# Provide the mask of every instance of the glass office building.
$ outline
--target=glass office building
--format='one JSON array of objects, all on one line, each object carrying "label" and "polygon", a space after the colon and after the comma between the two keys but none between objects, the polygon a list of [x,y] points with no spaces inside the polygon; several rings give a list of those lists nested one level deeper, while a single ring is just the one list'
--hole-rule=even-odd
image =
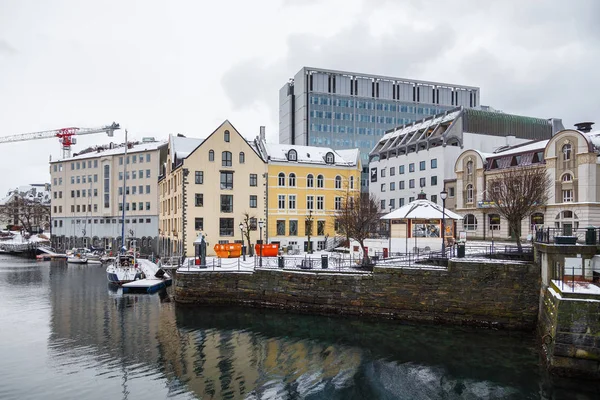
[{"label": "glass office building", "polygon": [[304,67],[287,83],[280,89],[279,100],[279,141],[283,144],[293,144],[313,146],[324,146],[336,149],[360,148],[364,173],[363,188],[367,186],[368,155],[386,131],[459,106],[470,108],[479,106],[479,88],[473,87],[373,75]]}]

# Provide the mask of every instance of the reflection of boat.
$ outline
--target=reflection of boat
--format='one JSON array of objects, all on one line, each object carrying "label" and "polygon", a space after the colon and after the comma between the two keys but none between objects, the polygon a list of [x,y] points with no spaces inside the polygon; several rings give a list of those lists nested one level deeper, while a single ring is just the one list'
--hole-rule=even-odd
[{"label": "reflection of boat", "polygon": [[79,253],[75,253],[67,257],[67,263],[76,264],[86,264],[88,261],[87,257]]}]

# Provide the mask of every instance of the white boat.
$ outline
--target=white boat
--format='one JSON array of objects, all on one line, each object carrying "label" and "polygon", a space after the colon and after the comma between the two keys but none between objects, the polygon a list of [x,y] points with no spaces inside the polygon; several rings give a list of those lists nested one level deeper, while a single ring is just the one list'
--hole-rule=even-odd
[{"label": "white boat", "polygon": [[67,263],[76,264],[86,264],[88,261],[87,257],[79,253],[75,253],[67,257]]}]

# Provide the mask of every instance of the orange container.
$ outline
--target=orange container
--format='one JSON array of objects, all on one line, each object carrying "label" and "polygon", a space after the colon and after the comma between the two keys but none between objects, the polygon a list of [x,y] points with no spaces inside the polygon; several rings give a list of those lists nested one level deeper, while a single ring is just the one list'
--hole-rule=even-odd
[{"label": "orange container", "polygon": [[278,256],[279,248],[279,244],[267,244],[259,245],[261,244],[256,244],[255,247],[255,256],[261,256],[261,247],[262,245],[262,256],[265,257],[274,257]]},{"label": "orange container", "polygon": [[233,243],[231,244],[217,244],[214,246],[214,250],[218,258],[240,258],[242,251],[242,245],[239,243]]}]

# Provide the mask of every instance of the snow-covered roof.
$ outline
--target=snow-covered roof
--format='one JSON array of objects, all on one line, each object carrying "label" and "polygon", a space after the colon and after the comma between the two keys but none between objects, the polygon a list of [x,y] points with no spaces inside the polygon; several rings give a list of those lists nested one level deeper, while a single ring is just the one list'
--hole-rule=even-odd
[{"label": "snow-covered roof", "polygon": [[276,161],[288,162],[288,151],[295,150],[297,154],[297,163],[316,164],[321,164],[326,165],[326,154],[331,152],[334,156],[334,163],[331,165],[342,166],[356,166],[358,162],[360,149],[335,150],[327,147],[305,146],[286,144],[281,144],[265,143],[265,148],[270,161],[278,162]]},{"label": "snow-covered roof", "polygon": [[[124,144],[112,144],[107,146],[98,146],[87,151],[78,153],[69,158],[52,161],[51,163],[70,161],[77,161],[77,160],[124,154],[125,150]],[[156,150],[167,143],[166,141],[149,141],[147,142],[129,142],[130,146],[127,151],[128,154],[149,151]]]},{"label": "snow-covered roof", "polygon": [[543,140],[541,141],[537,141],[529,142],[523,145],[519,145],[510,147],[505,150],[499,151],[496,153],[491,154],[487,154],[488,157],[498,157],[515,154],[531,152],[538,151],[543,151],[549,142],[549,140]]},{"label": "snow-covered roof", "polygon": [[594,147],[596,151],[596,152],[600,152],[600,129],[596,131],[588,132],[583,134],[588,137],[588,138]]},{"label": "snow-covered roof", "polygon": [[413,124],[407,125],[396,129],[385,134],[380,140],[380,141],[389,139],[395,137],[402,136],[408,133],[415,132],[421,130],[425,128],[434,127],[441,123],[450,121],[454,119],[459,115],[462,110],[458,109],[454,111],[447,114],[448,115],[440,114],[432,118],[422,120]]},{"label": "snow-covered roof", "polygon": [[382,217],[382,219],[441,219],[445,215],[445,219],[452,219],[459,220],[463,218],[463,217],[447,209],[444,210],[443,207],[426,199],[418,199],[397,209],[391,212]]},{"label": "snow-covered roof", "polygon": [[200,138],[189,138],[184,136],[170,135],[169,140],[170,142],[171,156],[175,156],[177,159],[181,159],[185,158],[195,150],[204,140]]},{"label": "snow-covered roof", "polygon": [[16,197],[18,196],[27,200],[34,201],[38,201],[44,205],[50,205],[51,199],[50,184],[30,184],[28,185],[22,185],[14,189],[9,190],[7,194],[4,198],[0,200],[0,205],[5,205]]}]

